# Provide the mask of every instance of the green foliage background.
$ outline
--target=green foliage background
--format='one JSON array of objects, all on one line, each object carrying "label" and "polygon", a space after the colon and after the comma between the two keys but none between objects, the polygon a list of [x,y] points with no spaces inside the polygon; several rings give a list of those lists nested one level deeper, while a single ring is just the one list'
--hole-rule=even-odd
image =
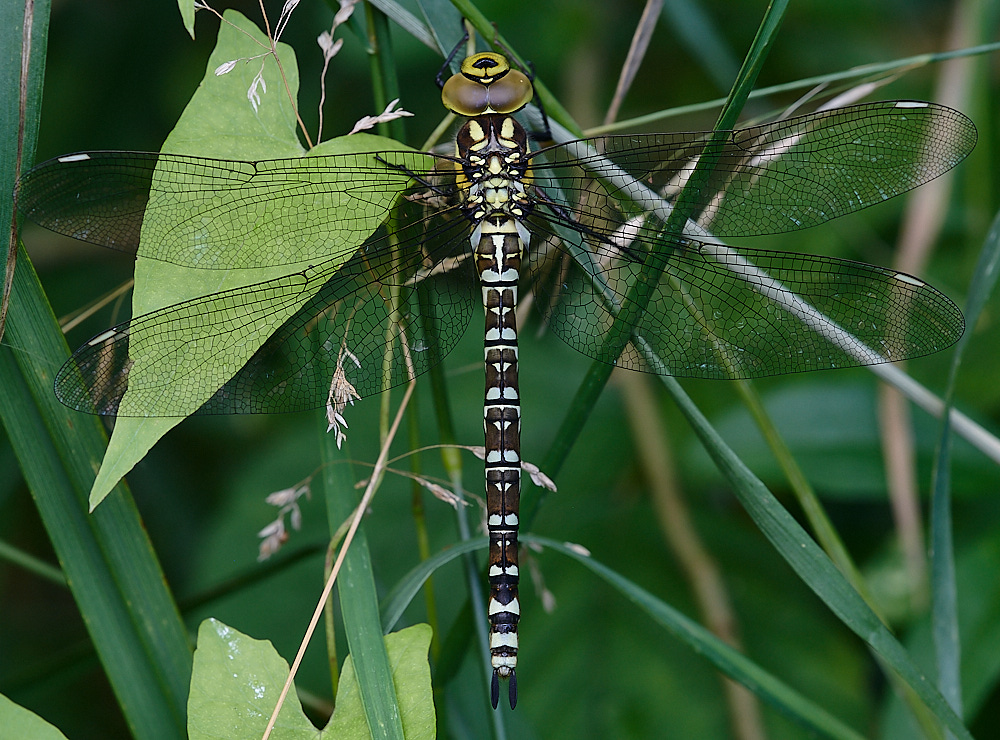
[{"label": "green foliage background", "polygon": [[[256,532],[275,516],[263,497],[314,472],[319,460],[315,415],[190,419],[166,437],[128,478],[147,529],[190,630],[210,615],[292,656],[322,584],[322,554],[328,532],[322,500],[303,502],[304,524],[271,567],[256,565]],[[528,557],[557,601],[547,614],[529,576],[523,587],[521,701],[510,722],[511,733],[549,737],[730,737],[723,686],[713,668],[575,562],[543,552]],[[867,737],[911,737],[888,685],[863,644],[822,605],[755,529],[673,405],[658,394],[656,409],[669,434],[669,453],[695,529],[722,574],[748,656]],[[104,1],[58,4],[52,14],[43,116],[37,160],[82,149],[158,149],[200,79],[215,36],[211,17],[199,13],[196,42],[186,36],[172,2],[130,3]],[[927,669],[932,665],[925,595],[908,582],[886,493],[874,377],[863,369],[768,379],[757,384],[770,412],[899,635]],[[690,616],[698,615],[691,587],[667,546],[633,437],[644,433],[626,413],[620,388],[612,383],[592,414],[530,530],[553,539],[583,544],[600,561]],[[0,692],[42,715],[72,738],[127,737],[126,728],[69,592],[7,562],[0,569]],[[583,127],[599,123],[642,10],[639,1],[484,2],[477,4]],[[1000,504],[998,467],[962,440],[955,440],[953,488],[966,717],[973,734],[987,738],[1000,720],[1000,578]],[[945,32],[961,2],[793,2],[758,87],[946,48]],[[764,2],[667,2],[679,15],[660,23],[620,118],[724,96],[758,25]],[[980,127],[980,146],[959,173],[943,236],[925,277],[961,304],[997,201],[996,153],[997,81],[991,56],[974,62],[967,112]],[[521,342],[525,459],[540,463],[590,363],[553,337],[536,337],[533,316]],[[469,618],[461,569],[454,563],[434,576],[444,658],[463,656],[438,703],[441,735],[484,737],[490,724],[474,654],[466,645]],[[25,238],[57,315],[74,310],[131,276],[129,259],[34,231]],[[903,204],[894,202],[824,227],[753,244],[889,264]],[[731,383],[685,380],[684,386],[728,443],[795,513],[788,485]],[[366,523],[378,586],[383,594],[419,561],[409,483],[389,476]],[[1000,389],[995,381],[1000,340],[995,299],[977,324],[956,391],[956,405],[993,431],[1000,422]],[[394,54],[405,108],[417,114],[406,122],[406,143],[419,147],[443,117],[433,80],[441,59],[393,27]],[[345,134],[359,117],[375,113],[367,58],[358,39],[349,34],[329,73],[325,135]],[[46,561],[53,557],[7,440],[0,441],[0,540]],[[476,322],[445,364],[457,441],[481,445],[481,340]],[[303,117],[314,132],[320,60],[313,40],[331,21],[332,11],[320,3],[302,3],[282,40],[295,47],[300,61]],[[377,457],[379,400],[367,398],[349,411],[351,457],[370,464]],[[922,495],[928,493],[938,422],[915,409],[916,473]],[[933,66],[912,71],[876,94],[882,98],[931,98],[939,69]],[[308,654],[297,684],[320,699],[331,694],[325,654],[318,642]],[[457,540],[451,510],[425,495],[432,553]],[[911,363],[908,371],[938,393],[945,387],[948,352]],[[427,382],[415,400],[421,444],[438,439]],[[68,334],[71,347],[118,320],[113,305]],[[762,709],[768,738],[796,738],[804,731],[774,710]],[[662,130],[711,128],[714,110],[657,124]],[[982,40],[991,40],[998,16],[994,3],[978,4]],[[794,94],[750,104],[746,114],[766,114],[794,101]],[[465,464],[465,488],[481,491],[481,467],[470,457]],[[438,455],[423,456],[424,473],[443,476]],[[419,598],[405,615],[408,623],[427,619]],[[257,18],[255,3],[241,3],[247,16]],[[410,449],[404,436],[393,451]]]}]

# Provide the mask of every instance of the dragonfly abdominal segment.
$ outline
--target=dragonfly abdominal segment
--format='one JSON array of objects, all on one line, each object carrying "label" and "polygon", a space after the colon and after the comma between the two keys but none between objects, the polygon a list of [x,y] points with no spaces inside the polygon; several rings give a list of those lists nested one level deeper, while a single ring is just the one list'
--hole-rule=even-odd
[{"label": "dragonfly abdominal segment", "polygon": [[521,266],[530,239],[524,223],[532,205],[526,189],[525,172],[528,150],[527,133],[509,114],[531,101],[532,89],[525,76],[511,69],[503,57],[488,52],[465,59],[461,73],[451,77],[442,89],[443,103],[453,111],[471,117],[461,128],[456,138],[457,158],[462,168],[457,181],[463,198],[463,210],[473,226],[471,242],[485,310],[485,362],[486,376],[484,411],[487,526],[489,537],[489,644],[492,664],[491,701],[494,708],[498,706],[501,679],[508,679],[508,702],[513,709],[517,699],[516,666],[518,647],[517,627],[520,616],[518,593],[518,540],[520,485],[520,412],[516,312]]}]

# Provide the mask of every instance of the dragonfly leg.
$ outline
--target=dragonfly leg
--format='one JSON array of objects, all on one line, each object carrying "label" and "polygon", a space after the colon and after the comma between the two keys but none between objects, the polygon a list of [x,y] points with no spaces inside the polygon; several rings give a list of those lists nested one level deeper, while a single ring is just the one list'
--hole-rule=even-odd
[{"label": "dragonfly leg", "polygon": [[559,219],[559,223],[603,245],[615,252],[623,254],[632,261],[642,262],[644,258],[643,253],[633,250],[630,245],[620,241],[613,241],[605,235],[580,223],[573,216],[569,211],[550,197],[543,188],[536,184],[533,189],[533,193],[536,204],[544,205]]},{"label": "dragonfly leg", "polygon": [[438,72],[435,79],[437,85],[439,89],[443,88],[446,81],[446,72],[450,77],[450,66],[460,49],[465,45],[469,38],[469,31],[464,18],[460,21],[463,29],[463,35],[450,52]]},{"label": "dragonfly leg", "polygon": [[446,196],[450,195],[450,193],[436,186],[426,178],[414,172],[405,166],[389,162],[380,156],[375,156],[375,160],[389,168],[403,173],[434,192],[439,195]]}]

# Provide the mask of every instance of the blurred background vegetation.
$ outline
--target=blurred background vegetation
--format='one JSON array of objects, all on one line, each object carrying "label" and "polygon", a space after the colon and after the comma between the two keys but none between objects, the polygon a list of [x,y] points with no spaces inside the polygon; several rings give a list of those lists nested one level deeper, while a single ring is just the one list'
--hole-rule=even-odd
[{"label": "blurred background vegetation", "polygon": [[[253,637],[269,639],[291,659],[320,587],[327,528],[322,501],[303,501],[304,522],[264,577],[257,563],[257,531],[275,517],[263,497],[309,476],[318,466],[317,417],[302,415],[190,419],[168,435],[128,479],[188,626],[212,615]],[[511,724],[521,737],[732,737],[726,694],[716,672],[589,573],[567,560],[531,552],[523,561],[521,699]],[[675,409],[661,395],[653,395],[676,488],[733,604],[734,629],[750,657],[868,737],[909,737],[884,677],[858,639],[829,613],[755,529]],[[85,149],[157,150],[203,75],[218,22],[200,12],[195,42],[185,34],[173,2],[65,1],[53,4],[39,159]],[[757,384],[778,427],[821,498],[896,632],[919,658],[929,660],[926,583],[902,555],[900,522],[888,500],[885,455],[879,433],[877,380],[865,369],[771,378]],[[613,381],[585,427],[531,531],[584,545],[601,561],[689,615],[698,615],[689,573],[677,564],[635,437],[652,434],[626,406],[621,385]],[[69,592],[4,563],[0,570],[0,691],[51,721],[73,739],[128,736]],[[998,3],[933,0],[801,0],[793,3],[758,83],[760,87],[997,38]],[[643,8],[640,0],[550,0],[544,3],[482,0],[478,5],[583,127],[600,124]],[[976,737],[994,737],[1000,720],[1000,470],[963,440],[955,440],[953,488],[967,720]],[[619,115],[621,119],[725,96],[766,5],[760,0],[668,0],[642,67]],[[996,56],[971,61],[963,107],[980,128],[980,146],[958,172],[943,232],[923,277],[962,304],[983,238],[998,204]],[[521,342],[525,459],[540,463],[590,362],[552,337],[537,337],[533,315]],[[131,262],[120,255],[36,231],[25,239],[58,316],[69,313],[130,278]],[[752,244],[891,265],[905,202],[901,199],[815,230]],[[684,387],[740,456],[795,513],[786,481],[731,383],[683,380]],[[388,589],[419,560],[409,483],[389,477],[366,523],[380,589]],[[998,303],[993,299],[977,326],[956,391],[956,405],[994,433],[1000,426]],[[434,80],[441,58],[393,27],[403,107],[417,114],[406,122],[407,143],[419,147],[443,117]],[[364,45],[348,32],[328,75],[324,135],[339,135],[375,109]],[[43,559],[52,560],[46,536],[6,439],[0,440],[0,539]],[[458,441],[481,445],[481,342],[477,321],[445,363]],[[333,11],[321,3],[302,3],[283,37],[299,54],[302,116],[314,132],[321,60],[314,38],[330,25]],[[487,730],[477,664],[469,659],[448,687],[449,734],[482,738]],[[460,568],[453,564],[434,577],[441,630],[459,640],[468,618]],[[349,410],[351,455],[366,464],[377,458],[379,400],[368,398]],[[939,422],[914,409],[912,419],[916,484],[925,503]],[[942,69],[933,65],[904,73],[874,97],[932,99]],[[453,517],[446,506],[425,495],[433,552],[456,540]],[[297,684],[320,698],[330,693],[323,652],[318,643],[308,656]],[[944,389],[949,352],[911,362],[907,370],[937,393]],[[119,319],[113,304],[68,334],[73,348]],[[422,386],[415,405],[424,444],[437,441],[430,395]],[[653,130],[711,129],[716,110],[663,121]],[[767,738],[795,738],[803,730],[761,707]],[[796,99],[796,93],[751,103],[747,115],[775,114]],[[466,489],[481,491],[481,466],[466,460]],[[971,30],[958,42],[947,36],[963,13]],[[437,452],[422,458],[426,473],[442,475]],[[538,594],[544,586],[555,598],[555,609],[546,613]],[[227,5],[259,20],[256,2]],[[406,615],[411,622],[426,619],[420,599]],[[235,578],[248,578],[236,588],[215,590]]]}]

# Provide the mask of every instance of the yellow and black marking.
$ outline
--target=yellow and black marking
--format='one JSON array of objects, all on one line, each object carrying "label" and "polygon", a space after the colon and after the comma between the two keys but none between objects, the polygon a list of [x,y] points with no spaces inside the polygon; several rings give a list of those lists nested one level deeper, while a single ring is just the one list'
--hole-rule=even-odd
[{"label": "yellow and black marking", "polygon": [[520,270],[530,237],[524,223],[531,209],[526,172],[529,139],[523,127],[510,115],[529,103],[533,94],[530,80],[522,73],[513,69],[502,55],[482,52],[464,59],[460,73],[451,77],[442,87],[442,99],[447,109],[469,118],[456,135],[456,147],[460,170],[456,179],[463,196],[463,211],[473,225],[472,246],[486,313],[485,344],[486,381],[484,411],[487,524],[490,540],[489,563],[490,598],[488,608],[492,673],[491,699],[494,709],[499,704],[499,679],[509,679],[508,696],[511,709],[516,705],[517,628],[520,615],[518,592],[518,520],[520,489],[520,413],[516,311]]}]

